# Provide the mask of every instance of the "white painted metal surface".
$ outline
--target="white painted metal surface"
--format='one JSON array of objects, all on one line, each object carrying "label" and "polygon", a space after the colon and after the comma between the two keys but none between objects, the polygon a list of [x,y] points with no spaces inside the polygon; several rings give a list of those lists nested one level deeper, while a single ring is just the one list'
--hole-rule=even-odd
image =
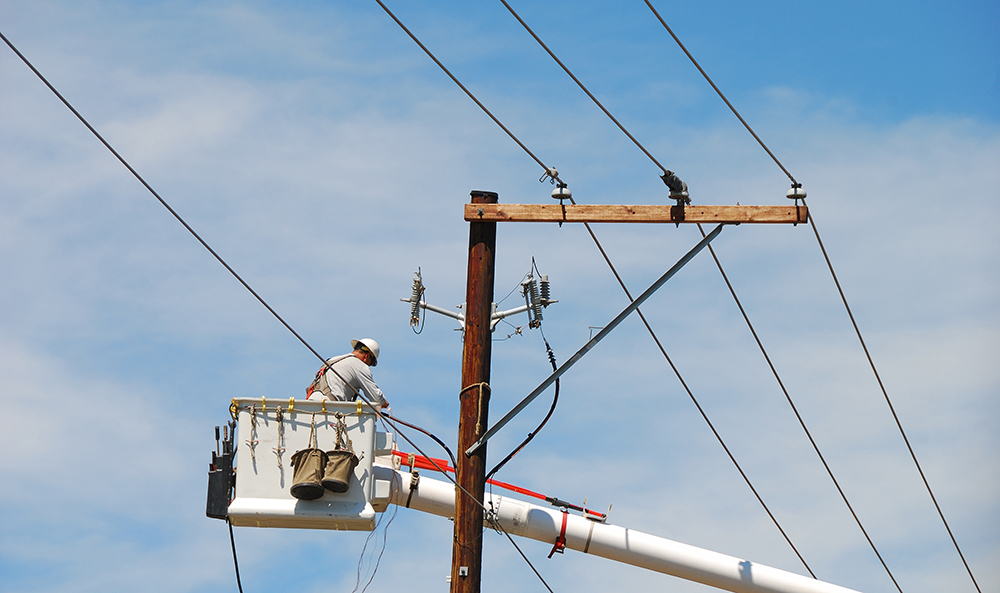
[{"label": "white painted metal surface", "polygon": [[[853,590],[774,568],[621,527],[594,522],[578,515],[566,514],[565,544],[567,548],[682,578],[737,593],[859,593]],[[557,509],[487,493],[486,508],[493,510],[500,524],[508,533],[554,544],[560,533],[564,514]],[[410,495],[410,474],[376,464],[374,470],[377,481],[391,483],[391,503],[405,507],[409,498],[409,508],[451,518],[454,512],[455,490],[454,485],[421,475],[417,489]]]},{"label": "white painted metal surface", "polygon": [[[376,432],[375,417],[367,407],[360,409],[354,403],[271,400],[234,399],[239,408],[238,423],[236,497],[229,506],[229,518],[236,526],[313,528],[348,530],[373,530],[376,514],[393,504],[452,519],[456,500],[454,484],[429,477],[435,472],[421,474],[418,485],[411,493],[411,474],[392,467],[392,436]],[[789,572],[617,526],[596,522],[575,514],[566,514],[565,547],[570,549],[739,593],[855,593],[859,592]],[[310,428],[314,420],[320,449],[334,449],[336,411],[344,414],[349,436],[360,459],[347,494],[328,493],[316,501],[297,500],[290,495],[293,473],[290,460],[295,451],[308,447]],[[485,503],[508,533],[553,544],[562,532],[564,514],[556,508],[537,505],[509,497],[488,494]],[[276,416],[278,404],[282,406],[282,439],[280,444]]]},{"label": "white painted metal surface", "polygon": [[[371,503],[374,484],[372,468],[375,448],[375,417],[367,407],[360,411],[355,403],[314,401],[238,398],[233,401],[239,407],[238,422],[236,476],[236,496],[229,506],[228,514],[233,525],[241,526],[352,530],[374,530],[376,512]],[[349,437],[360,460],[353,474],[348,491],[342,495],[326,491],[320,499],[310,501],[294,499],[290,493],[294,471],[290,459],[296,451],[309,447],[310,430],[314,419],[318,446],[324,450],[333,450],[335,442],[335,415],[338,411],[343,414]],[[277,417],[278,405],[282,411],[280,443]]]}]

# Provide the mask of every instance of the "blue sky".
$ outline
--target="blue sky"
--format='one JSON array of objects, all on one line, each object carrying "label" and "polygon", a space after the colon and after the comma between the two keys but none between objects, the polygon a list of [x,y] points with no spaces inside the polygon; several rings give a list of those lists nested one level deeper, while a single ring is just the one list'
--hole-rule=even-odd
[{"label": "blue sky", "polygon": [[[351,338],[374,336],[384,350],[375,376],[400,416],[455,441],[461,341],[450,319],[430,315],[419,337],[407,325],[410,278],[421,267],[431,303],[451,307],[463,301],[467,231],[461,211],[472,189],[495,190],[505,203],[545,203],[552,187],[537,182],[542,171],[433,64],[375,3],[38,2],[0,2],[0,29],[191,225],[312,345],[328,357],[345,351]],[[318,361],[212,259],[4,45],[0,50],[0,388],[6,421],[0,435],[0,591],[214,591],[235,586],[225,525],[202,514],[212,438],[232,396],[300,397]],[[809,195],[810,207],[900,419],[983,591],[1000,588],[999,432],[1000,244],[995,228],[1000,194],[1000,10],[992,3],[718,2],[653,4]],[[637,319],[629,319],[563,380],[560,407],[544,431],[498,478],[611,512],[610,522],[800,573],[804,570],[738,475]],[[809,228],[745,226],[724,229],[715,247],[789,392],[904,592],[974,591],[905,450]],[[770,374],[707,252],[671,280],[642,308],[700,403],[819,578],[869,593],[895,590],[844,507]],[[689,184],[695,204],[784,204],[788,180],[734,118],[642,3],[517,2],[512,6],[646,148]],[[497,2],[412,2],[387,5],[543,162],[557,167],[580,203],[666,203],[658,169],[587,98]],[[543,331],[562,362],[628,303],[582,227],[502,224],[498,233],[497,297],[515,288],[534,258],[561,303],[546,309]],[[244,590],[352,590],[365,533],[237,529]],[[391,524],[374,587],[442,591],[450,560],[451,523],[402,510]],[[706,587],[571,552],[546,561],[550,546],[527,541],[522,546],[556,592],[642,587],[697,593]],[[698,241],[694,227],[595,228],[635,295]],[[497,419],[544,378],[549,368],[538,331],[494,343],[492,416]],[[505,539],[487,532],[485,571],[491,591],[544,590]],[[545,414],[547,394],[489,445],[498,461]],[[497,340],[515,328],[500,324]]]}]

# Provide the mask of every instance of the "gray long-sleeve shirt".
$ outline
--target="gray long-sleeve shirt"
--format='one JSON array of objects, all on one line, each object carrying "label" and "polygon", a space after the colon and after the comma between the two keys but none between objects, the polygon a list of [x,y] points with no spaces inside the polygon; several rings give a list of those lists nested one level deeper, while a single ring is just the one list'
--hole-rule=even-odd
[{"label": "gray long-sleeve shirt", "polygon": [[331,368],[325,372],[325,377],[330,393],[325,395],[319,391],[314,391],[308,399],[327,399],[335,401],[355,401],[359,395],[359,391],[364,393],[366,399],[370,402],[383,406],[387,406],[388,402],[374,380],[369,366],[351,354],[332,358],[326,362],[331,363]]}]

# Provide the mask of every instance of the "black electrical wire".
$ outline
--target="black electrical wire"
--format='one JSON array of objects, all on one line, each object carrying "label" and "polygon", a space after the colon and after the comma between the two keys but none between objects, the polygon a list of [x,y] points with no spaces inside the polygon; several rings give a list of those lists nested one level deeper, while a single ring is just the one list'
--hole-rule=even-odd
[{"label": "black electrical wire", "polygon": [[[815,578],[814,574],[753,485],[698,402],[668,355],[641,311],[637,309],[637,313],[686,391],[733,463],[755,496],[779,531],[793,550],[808,572]],[[477,99],[444,66],[392,13],[380,0],[375,0],[383,9],[440,68],[499,126],[534,160],[549,174],[550,169],[521,142]],[[591,227],[589,223],[584,223],[585,227],[629,299],[633,300],[630,293]],[[562,182],[557,176],[553,176],[554,181]],[[576,204],[575,200],[571,197],[569,202]]]},{"label": "black electrical wire", "polygon": [[[0,37],[11,49],[62,102],[137,179],[189,232],[283,325],[308,349],[321,361],[326,365],[326,360],[307,342],[213,249],[145,180],[63,96],[55,88],[7,38],[0,31]],[[388,417],[394,421],[425,433],[436,441],[445,449],[455,465],[454,456],[444,443],[429,433],[397,418]],[[396,432],[423,455],[423,452],[396,427]],[[230,535],[234,556],[234,565],[236,562],[235,542],[230,522]],[[238,589],[243,593],[237,564],[236,571]],[[451,480],[461,491],[475,500],[466,490]],[[372,407],[380,417],[389,416]],[[450,478],[442,468],[438,468],[446,477]],[[476,501],[482,508],[486,510],[481,501]]]},{"label": "black electrical wire", "polygon": [[507,532],[499,525],[499,521],[490,521],[491,525],[506,537],[529,566],[536,576],[550,593],[554,593],[550,586],[549,586],[545,580],[508,532]]},{"label": "black electrical wire", "polygon": [[667,24],[650,2],[649,0],[644,0],[647,5],[663,26],[703,76],[749,132],[772,159],[791,181],[794,186],[798,185],[796,180],[751,128],[721,91],[715,84],[688,50]]},{"label": "black electrical wire", "polygon": [[[540,431],[544,427],[551,417],[558,403],[560,387],[560,379],[556,379],[553,401],[548,412],[542,421],[533,431],[529,432],[526,438],[500,462],[491,470],[485,475],[487,481],[501,469],[529,443]],[[551,348],[543,336],[548,358],[554,372],[558,369],[555,358]]]},{"label": "black electrical wire", "polygon": [[[549,168],[537,157],[496,117],[435,57],[433,53],[422,44],[419,40],[385,5],[381,0],[375,0],[379,5],[414,42],[438,65],[441,70],[451,78],[453,82],[461,88],[467,95],[472,100],[478,105],[483,112],[487,115],[516,143],[538,164],[546,171],[554,171],[554,169]],[[557,175],[552,175],[554,180],[561,182]]]},{"label": "black electrical wire", "polygon": [[444,449],[452,463],[452,467],[458,467],[454,456],[452,452],[444,442],[436,436],[428,431],[420,427],[402,420],[391,415],[384,411],[380,411],[380,415],[383,417],[388,419],[393,422],[397,422],[424,434],[433,440]]},{"label": "black electrical wire", "polygon": [[[715,253],[713,248],[709,246],[714,259],[729,288],[749,327],[762,352],[777,380],[779,385],[788,401],[813,447],[834,483],[834,484],[865,537],[895,585],[899,590],[899,586],[894,577],[857,516],[853,508],[849,502],[812,436],[798,412],[796,408],[768,356],[741,304],[725,273],[720,261]],[[506,8],[541,46],[573,80],[594,102],[622,131],[630,139],[659,167],[666,172],[666,170],[635,138],[596,98],[563,63],[534,32],[527,24],[510,6],[505,0],[500,0]],[[692,55],[664,21],[648,1],[646,0],[647,4],[681,48],[719,95],[726,103],[737,117],[744,125],[747,129],[781,169],[788,175],[794,185],[798,185],[795,179],[785,168],[750,127],[724,95],[697,62]],[[698,227],[704,238],[705,234],[699,223]],[[610,265],[610,261],[602,248],[602,253],[605,257]],[[811,569],[806,565],[807,570],[812,574]],[[594,236],[592,230],[590,235]],[[662,354],[666,355],[665,350]],[[923,477],[922,470],[920,475]]]},{"label": "black electrical wire", "polygon": [[233,556],[235,572],[239,593],[243,593],[240,576],[233,530],[233,526],[227,516],[226,522],[229,528],[229,532]]},{"label": "black electrical wire", "polygon": [[[894,420],[920,476],[940,518],[969,576],[978,592],[982,591],[948,523],[917,458],[880,376],[854,317],[821,239],[811,213],[808,216],[816,238],[844,305],[874,375]],[[802,187],[772,152],[739,113],[680,40],[653,6],[649,0],[644,1],[656,17],[697,69],[767,154],[792,182],[793,187]]]},{"label": "black electrical wire", "polygon": [[[793,412],[800,425],[834,485],[862,533],[897,589],[902,593],[901,588],[868,533],[847,497],[798,410],[779,375],[732,285],[727,276],[715,251],[710,249],[711,254],[752,335]],[[705,235],[702,225],[697,224],[699,231]]]},{"label": "black electrical wire", "polygon": [[[681,385],[723,449],[759,503],[800,561],[813,578],[817,578],[815,574],[767,505],[733,454],[682,376],[642,312],[637,307],[636,312]],[[603,248],[590,228],[589,224],[584,224],[629,300],[634,301],[633,297]]]},{"label": "black electrical wire", "polygon": [[[393,424],[394,431],[401,437],[431,464],[463,494],[484,510],[485,516],[490,517],[491,511],[484,505],[483,501],[474,496],[463,487],[442,468],[418,446]],[[551,592],[552,590],[538,571],[498,521],[491,522],[496,529],[505,535],[546,588]],[[451,452],[440,439],[428,432],[409,424],[404,424],[409,427],[414,428],[428,435],[446,450],[453,463],[453,467],[457,468]],[[386,414],[369,403],[370,408],[385,422],[386,420],[391,426],[393,421],[402,422]]]},{"label": "black electrical wire", "polygon": [[63,96],[0,31],[0,37],[11,49],[62,102],[92,133],[169,212],[222,266],[246,289],[290,332],[310,351],[321,361],[325,363],[325,359],[280,316],[194,229],[153,189],[153,188]]},{"label": "black electrical wire", "polygon": [[657,160],[604,106],[588,89],[549,48],[535,33],[511,6],[504,0],[499,0],[523,27],[552,58],[581,89],[619,128],[651,161],[665,173],[668,170],[660,164]]},{"label": "black electrical wire", "polygon": [[872,358],[839,281],[815,223],[812,212],[808,212],[808,218],[822,253],[853,327],[893,418],[922,480],[939,516],[977,591],[983,593],[951,529],[935,496],[906,434]]}]

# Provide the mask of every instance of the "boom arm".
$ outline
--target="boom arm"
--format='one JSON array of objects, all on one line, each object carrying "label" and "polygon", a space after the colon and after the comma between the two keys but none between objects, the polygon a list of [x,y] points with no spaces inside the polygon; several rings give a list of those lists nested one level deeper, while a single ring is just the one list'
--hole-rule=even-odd
[{"label": "boom arm", "polygon": [[[550,543],[562,539],[566,548],[663,573],[737,593],[859,593],[856,591],[796,574],[625,528],[593,521],[580,516],[514,499],[487,493],[485,503],[504,530],[511,534]],[[455,489],[452,484],[420,476],[417,486],[411,491],[411,475],[407,473],[377,465],[374,469],[376,480],[391,482],[390,503],[449,518],[454,515]]]}]

